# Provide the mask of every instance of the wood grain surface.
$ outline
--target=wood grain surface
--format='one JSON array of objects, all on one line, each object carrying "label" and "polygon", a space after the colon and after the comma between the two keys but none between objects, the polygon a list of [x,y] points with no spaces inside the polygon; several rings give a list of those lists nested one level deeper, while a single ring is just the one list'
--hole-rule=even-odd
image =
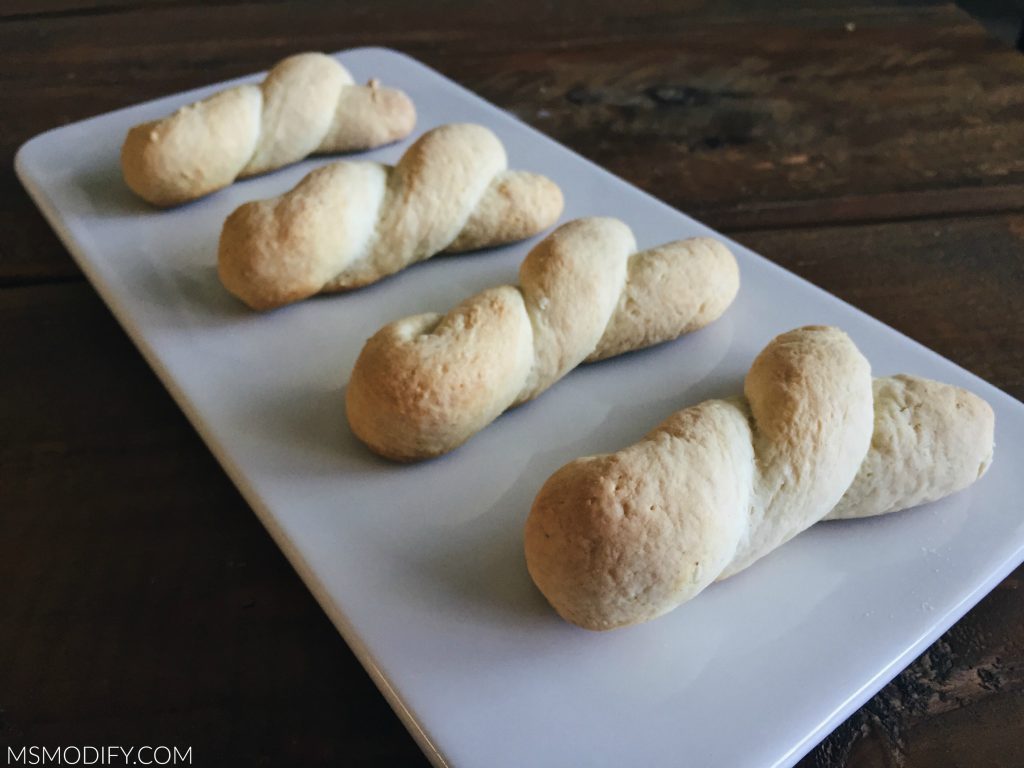
[{"label": "wood grain surface", "polygon": [[[384,45],[408,52],[640,187],[705,221],[1019,397],[1024,395],[1024,59],[951,6],[922,2],[626,2],[423,3],[389,0],[374,3],[9,0],[0,7],[0,150],[8,160],[0,172],[0,378],[0,746],[28,744],[173,744],[192,747],[196,765],[425,765],[424,759],[353,656],[19,187],[10,162],[18,146],[37,132],[108,110],[265,68],[290,51]],[[803,766],[1024,766],[1024,570],[1020,569],[802,761]]]}]

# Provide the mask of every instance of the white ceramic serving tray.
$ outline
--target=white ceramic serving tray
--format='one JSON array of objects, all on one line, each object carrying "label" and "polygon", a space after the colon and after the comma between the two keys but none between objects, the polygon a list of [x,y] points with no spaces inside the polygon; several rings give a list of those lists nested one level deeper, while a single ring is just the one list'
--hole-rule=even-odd
[{"label": "white ceramic serving tray", "polygon": [[[223,290],[215,273],[216,244],[223,219],[243,201],[281,194],[325,157],[237,185],[202,201],[162,213],[137,200],[121,181],[117,154],[127,128],[218,90],[222,84],[118,111],[48,132],[23,145],[15,161],[20,178],[93,284],[220,461],[431,760],[439,766],[772,766],[793,764],[960,617],[1024,558],[1024,405],[861,312],[734,243],[743,279],[738,301],[717,324],[674,343],[576,370],[536,401],[507,414],[452,455],[412,467],[376,459],[353,438],[344,416],[343,391],[361,345],[379,326],[402,315],[449,308],[483,287],[513,281],[531,242],[479,254],[436,258],[356,294],[315,299],[269,314],[253,314]],[[574,457],[625,447],[677,408],[740,391],[742,378],[756,353],[779,332],[810,323],[839,325],[852,336],[880,376],[904,371],[965,386],[987,399],[996,411],[997,449],[993,468],[976,486],[946,501],[883,518],[818,525],[760,562],[662,619],[633,628],[595,635],[562,622],[530,583],[522,553],[521,530],[535,492],[553,471]],[[642,248],[710,230],[611,175],[424,66],[394,51],[361,48],[338,55],[359,80],[373,76],[410,93],[420,114],[416,134],[448,121],[472,121],[491,127],[507,146],[511,167],[544,172],[561,184],[567,203],[563,219],[610,214],[631,224]],[[409,141],[359,157],[394,162]]]}]

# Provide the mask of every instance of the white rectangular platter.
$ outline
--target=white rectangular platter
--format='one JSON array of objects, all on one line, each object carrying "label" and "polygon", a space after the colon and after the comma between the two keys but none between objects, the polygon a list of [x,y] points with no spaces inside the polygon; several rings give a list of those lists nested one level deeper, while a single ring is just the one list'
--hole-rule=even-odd
[{"label": "white rectangular platter", "polygon": [[[402,315],[448,308],[480,288],[513,281],[531,242],[471,256],[439,257],[354,294],[317,299],[268,314],[252,314],[221,288],[215,273],[216,244],[223,219],[243,201],[280,194],[326,158],[241,183],[198,203],[161,213],[138,201],[121,182],[117,153],[127,128],[218,90],[222,84],[100,116],[43,134],[22,147],[15,162],[22,181],[85,272],[434,763],[455,766],[679,765],[760,767],[792,764],[909,662],[1024,559],[1024,472],[1024,405],[893,330],[736,244],[743,282],[738,301],[719,322],[680,341],[577,370],[536,401],[507,414],[453,455],[415,466],[390,465],[367,452],[350,433],[344,415],[343,390],[361,345],[378,327]],[[617,449],[635,440],[675,409],[709,398],[736,394],[752,358],[774,334],[809,323],[839,325],[852,336],[880,376],[903,371],[965,386],[987,399],[996,411],[997,449],[994,467],[974,488],[941,502],[886,518],[818,525],[759,563],[656,622],[609,633],[593,634],[561,622],[532,586],[522,556],[521,529],[536,490],[555,469],[576,456]],[[711,230],[607,173],[412,59],[387,49],[358,49],[338,54],[357,79],[375,77],[412,95],[420,115],[416,135],[445,122],[472,121],[492,128],[506,145],[512,167],[543,172],[560,183],[568,203],[563,218],[611,214],[629,223],[642,248]],[[359,156],[393,163],[409,142]]]}]

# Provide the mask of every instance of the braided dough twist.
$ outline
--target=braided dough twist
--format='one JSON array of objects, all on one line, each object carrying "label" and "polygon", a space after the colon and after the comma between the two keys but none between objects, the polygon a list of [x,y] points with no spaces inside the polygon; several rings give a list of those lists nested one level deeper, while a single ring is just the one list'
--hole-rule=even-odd
[{"label": "braided dough twist", "polygon": [[986,471],[993,455],[994,414],[986,402],[964,389],[910,376],[871,379],[869,364],[846,335],[836,328],[806,327],[779,336],[757,357],[745,380],[745,399],[713,400],[676,412],[639,442],[617,453],[577,459],[560,469],[545,483],[535,500],[525,527],[525,558],[533,580],[562,617],[587,629],[603,630],[650,620],[689,600],[713,582],[740,571],[819,520],[880,515],[935,500],[969,486]]},{"label": "braided dough twist", "polygon": [[232,213],[223,226],[219,248],[219,273],[224,286],[254,309],[273,308],[323,292],[345,291],[366,285],[443,251],[458,252],[503,244],[529,237],[555,223],[563,208],[562,191],[549,178],[533,173],[508,170],[504,147],[493,133],[480,125],[450,124],[431,130],[415,141],[394,167],[370,162],[340,162],[317,168],[288,193],[274,199],[247,203]]},{"label": "braided dough twist", "polygon": [[704,326],[718,318],[732,302],[739,288],[737,261],[722,243],[708,238],[685,240],[638,252],[631,229],[614,218],[577,219],[560,227],[532,250],[520,267],[520,286],[501,286],[476,294],[444,316],[432,313],[409,317],[385,326],[366,343],[355,365],[346,393],[348,419],[355,434],[375,452],[398,461],[418,460],[442,454],[457,447],[507,409],[537,396],[582,362],[599,360],[669,340]]},{"label": "braided dough twist", "polygon": [[415,108],[402,91],[380,87],[372,79],[367,86],[356,86],[347,70],[331,57],[318,53],[304,53],[284,59],[271,70],[260,85],[239,85],[184,107],[168,117],[131,128],[120,152],[124,178],[129,187],[144,199],[158,206],[171,206],[195,199],[232,184],[238,178],[263,173],[298,161],[314,153],[329,153],[365,150],[407,137],[415,125]]}]

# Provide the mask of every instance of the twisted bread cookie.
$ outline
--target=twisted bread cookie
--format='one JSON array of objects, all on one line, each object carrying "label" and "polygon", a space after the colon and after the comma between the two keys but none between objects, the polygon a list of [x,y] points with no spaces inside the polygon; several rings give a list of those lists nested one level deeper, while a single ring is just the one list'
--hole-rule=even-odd
[{"label": "twisted bread cookie", "polygon": [[967,487],[984,473],[992,460],[994,416],[987,402],[961,388],[907,376],[871,380],[869,364],[846,335],[834,327],[806,327],[779,336],[757,357],[745,380],[745,399],[713,400],[676,412],[639,442],[617,453],[578,459],[558,470],[541,488],[525,526],[525,552],[529,572],[540,590],[565,619],[588,629],[603,630],[654,619],[690,599],[714,581],[736,573],[821,519],[878,515],[932,501]]},{"label": "twisted bread cookie", "polygon": [[574,220],[560,227],[531,251],[520,268],[520,285],[495,287],[473,296],[446,315],[426,314],[409,317],[384,327],[368,341],[357,360],[346,392],[348,420],[355,434],[374,451],[389,458],[406,461],[432,457],[454,449],[513,405],[532,399],[584,361],[595,361],[662,342],[702,327],[718,318],[736,297],[739,278],[736,260],[722,243],[706,238],[679,241],[637,253],[632,231],[620,221],[606,217]]},{"label": "twisted bread cookie", "polygon": [[134,126],[128,133],[120,153],[124,178],[129,187],[144,199],[158,206],[169,206],[195,199],[232,184],[237,178],[255,175],[301,160],[311,154],[364,150],[398,140],[409,134],[415,125],[415,108],[402,91],[381,88],[372,79],[367,86],[354,86],[351,74],[334,59],[319,53],[305,53],[284,59],[273,68],[259,86],[247,84],[227,89],[206,99],[184,107],[167,118]]},{"label": "twisted bread cookie", "polygon": [[563,206],[561,191],[554,182],[538,174],[508,170],[504,148],[495,135],[481,125],[451,124],[431,130],[417,140],[394,167],[368,162],[339,162],[319,168],[282,197],[242,205],[225,222],[219,244],[219,274],[225,287],[255,309],[270,309],[320,293],[347,290],[366,285],[443,251],[458,252],[502,244],[532,236],[557,221]]}]

